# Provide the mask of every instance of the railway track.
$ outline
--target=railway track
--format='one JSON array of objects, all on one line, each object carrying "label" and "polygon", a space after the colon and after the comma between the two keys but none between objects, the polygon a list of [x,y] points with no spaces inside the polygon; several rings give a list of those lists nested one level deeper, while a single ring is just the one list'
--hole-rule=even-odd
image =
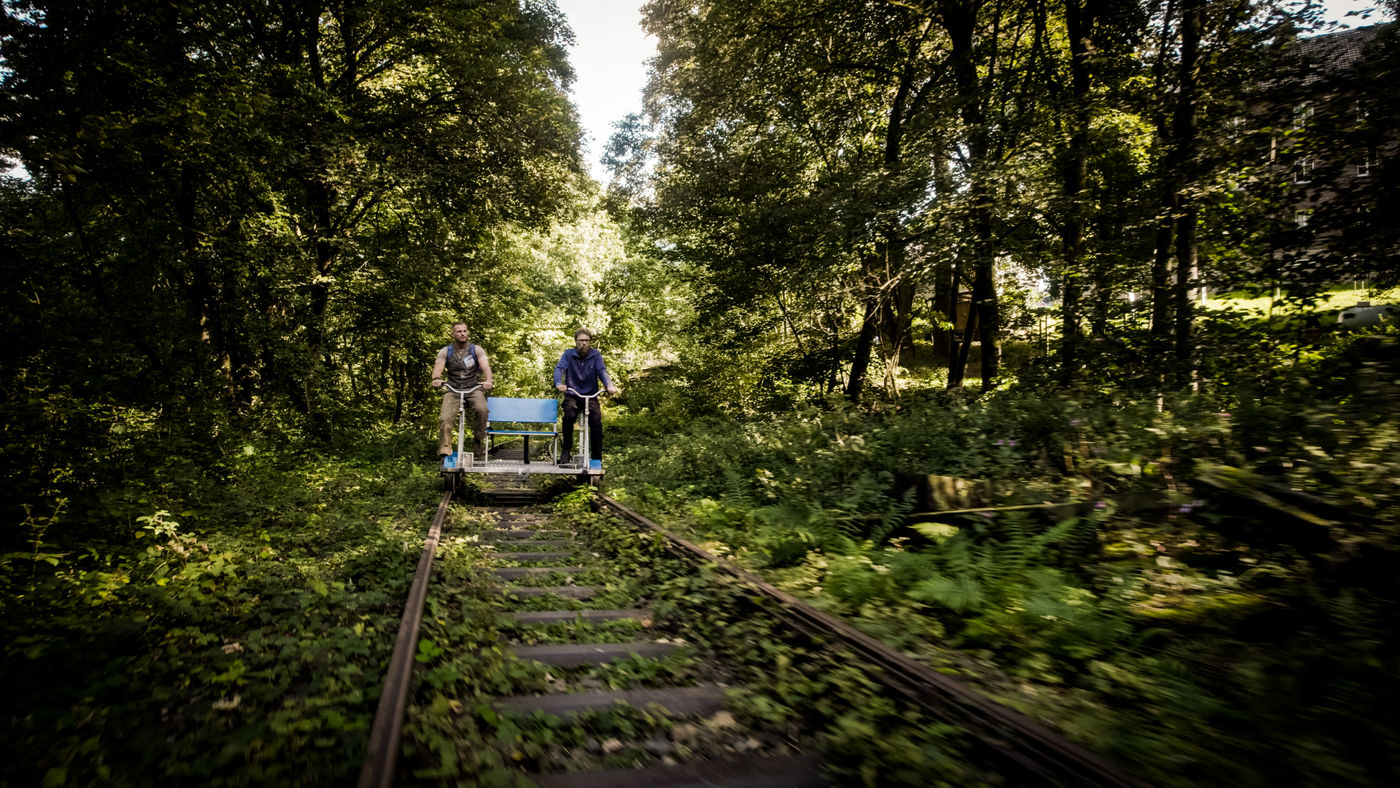
[{"label": "railway track", "polygon": [[[359,784],[361,788],[442,781],[555,786],[812,786],[844,783],[927,784],[934,778],[968,783],[1120,786],[1141,784],[1111,764],[670,533],[606,496],[591,492],[592,514],[551,517],[537,491],[519,484],[492,489],[478,507],[453,507],[451,492],[444,495],[429,531],[388,671]],[[845,702],[842,691],[867,692],[864,702]],[[880,708],[873,719],[853,710],[859,703]]]}]

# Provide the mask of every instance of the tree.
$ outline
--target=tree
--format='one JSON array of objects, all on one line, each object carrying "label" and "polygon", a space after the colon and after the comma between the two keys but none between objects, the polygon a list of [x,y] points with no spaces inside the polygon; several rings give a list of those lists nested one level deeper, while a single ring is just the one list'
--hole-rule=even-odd
[{"label": "tree", "polygon": [[[0,148],[14,149],[33,177],[29,203],[62,211],[76,262],[55,273],[95,295],[96,304],[68,303],[75,315],[102,316],[123,341],[107,358],[131,359],[112,386],[124,396],[143,389],[162,402],[190,386],[217,385],[237,411],[274,398],[296,405],[324,435],[334,388],[375,368],[364,357],[377,354],[380,391],[399,391],[441,313],[480,291],[497,259],[480,251],[494,229],[506,223],[541,224],[579,202],[579,130],[568,100],[567,28],[551,2],[318,2],[276,6],[259,2],[169,3],[142,8],[92,1],[7,3],[3,39],[6,122],[0,128]],[[70,260],[57,244],[36,254]],[[51,365],[63,366],[63,352],[55,346]]]},{"label": "tree", "polygon": [[[971,274],[985,386],[997,375],[1000,333],[994,267],[1011,242],[1003,229],[1005,200],[1024,165],[1012,162],[1040,113],[1036,75],[1051,44],[1044,5],[1032,2],[860,3],[738,3],[725,1],[686,5],[656,2],[647,6],[648,27],[658,37],[660,53],[649,89],[649,112],[658,129],[651,222],[657,233],[675,244],[675,255],[697,262],[720,296],[710,311],[720,314],[766,302],[775,304],[769,326],[783,325],[793,338],[808,334],[837,350],[835,326],[854,326],[845,394],[859,400],[877,339],[888,370],[895,370],[908,337],[918,286],[931,280],[946,319],[963,275]],[[836,305],[842,314],[791,308],[792,298],[814,302],[813,282],[825,289],[824,310]],[[951,347],[950,385],[960,385],[970,342]],[[820,318],[801,325],[790,316],[804,312]]]}]

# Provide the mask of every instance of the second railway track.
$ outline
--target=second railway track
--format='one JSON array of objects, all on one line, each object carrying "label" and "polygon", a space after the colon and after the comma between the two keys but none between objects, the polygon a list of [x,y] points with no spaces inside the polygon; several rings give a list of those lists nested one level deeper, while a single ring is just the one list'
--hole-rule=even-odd
[{"label": "second railway track", "polygon": [[447,784],[578,786],[742,786],[990,784],[1135,785],[1134,779],[1096,756],[674,536],[607,497],[581,490],[566,507],[548,506],[539,491],[521,485],[494,489],[475,506],[451,506],[446,495],[429,535],[385,685],[360,786]]}]

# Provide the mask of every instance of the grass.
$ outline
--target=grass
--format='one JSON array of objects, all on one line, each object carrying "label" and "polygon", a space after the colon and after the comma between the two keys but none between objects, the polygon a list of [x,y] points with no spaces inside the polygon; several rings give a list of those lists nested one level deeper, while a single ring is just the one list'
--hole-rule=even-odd
[{"label": "grass", "polygon": [[1375,304],[1400,302],[1400,287],[1383,290],[1360,287],[1340,286],[1324,293],[1312,307],[1303,308],[1284,300],[1276,298],[1272,295],[1254,296],[1241,292],[1227,293],[1212,297],[1200,306],[1215,310],[1228,310],[1248,312],[1262,316],[1291,314],[1324,313],[1335,318],[1335,313],[1364,301]]}]

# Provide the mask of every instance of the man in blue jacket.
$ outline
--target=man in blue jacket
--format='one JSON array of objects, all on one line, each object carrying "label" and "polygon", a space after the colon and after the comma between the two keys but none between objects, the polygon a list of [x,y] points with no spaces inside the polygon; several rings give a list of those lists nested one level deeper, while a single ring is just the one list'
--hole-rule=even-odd
[{"label": "man in blue jacket", "polygon": [[[592,337],[589,331],[581,329],[575,333],[575,347],[565,351],[556,366],[553,379],[557,390],[565,393],[564,408],[563,454],[559,460],[563,465],[572,455],[574,424],[579,412],[584,406],[584,399],[568,392],[568,388],[587,397],[597,393],[599,379],[610,396],[618,392],[611,381],[600,353],[591,347]],[[602,448],[602,424],[600,399],[593,399],[589,406],[588,419],[590,459],[601,460]]]}]

